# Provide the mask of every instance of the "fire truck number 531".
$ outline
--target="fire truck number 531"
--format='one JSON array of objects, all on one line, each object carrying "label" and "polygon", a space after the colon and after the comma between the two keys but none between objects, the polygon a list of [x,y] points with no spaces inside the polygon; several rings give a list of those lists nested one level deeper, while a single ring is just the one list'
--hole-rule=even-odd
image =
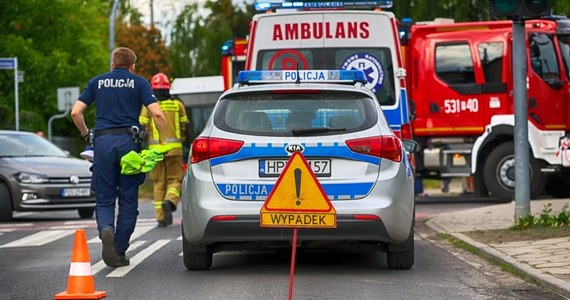
[{"label": "fire truck number 531", "polygon": [[479,110],[479,106],[478,99],[476,98],[470,98],[466,100],[454,99],[445,99],[444,101],[445,113],[457,113],[465,111],[472,112],[476,112]]}]

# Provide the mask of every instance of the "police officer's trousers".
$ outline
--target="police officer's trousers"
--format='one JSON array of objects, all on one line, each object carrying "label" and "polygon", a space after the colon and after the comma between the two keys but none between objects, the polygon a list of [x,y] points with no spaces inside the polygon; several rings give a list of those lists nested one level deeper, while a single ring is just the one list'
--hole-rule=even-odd
[{"label": "police officer's trousers", "polygon": [[[144,180],[144,174],[132,175],[121,175],[120,159],[124,155],[133,150],[138,152],[138,148],[129,134],[110,134],[96,137],[94,145],[94,155],[92,188],[96,193],[96,203],[95,210],[98,230],[100,235],[104,228],[110,228],[114,229],[115,235],[115,249],[117,254],[123,256],[129,246],[129,240],[134,230],[138,214],[138,190],[139,186]],[[118,198],[118,211],[116,223],[115,222],[115,207]]]}]

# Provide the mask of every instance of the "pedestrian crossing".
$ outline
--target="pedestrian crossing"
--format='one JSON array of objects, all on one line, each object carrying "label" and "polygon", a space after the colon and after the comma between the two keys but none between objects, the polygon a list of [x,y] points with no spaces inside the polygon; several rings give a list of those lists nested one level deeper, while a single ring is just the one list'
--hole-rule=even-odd
[{"label": "pedestrian crossing", "polygon": [[[69,248],[73,246],[73,236],[77,229],[86,229],[87,241],[90,249],[94,249],[101,246],[101,242],[96,229],[96,224],[94,220],[86,220],[82,221],[78,221],[35,223],[22,223],[0,224],[0,252],[4,249],[16,249],[36,247],[43,247],[67,239],[65,242],[69,244]],[[112,269],[107,267],[100,257],[99,253],[95,252],[91,254],[92,263],[91,270],[93,275],[100,273],[106,277],[113,278],[124,277],[152,255],[164,248],[168,244],[174,242],[176,249],[181,249],[181,239],[180,231],[173,228],[160,228],[167,234],[173,237],[169,239],[162,236],[157,240],[144,236],[157,227],[155,219],[139,219],[132,235],[130,245],[127,251],[127,255],[130,260],[130,265],[124,267]],[[172,232],[176,232],[179,235],[172,236]],[[180,256],[182,252],[177,252]]]}]

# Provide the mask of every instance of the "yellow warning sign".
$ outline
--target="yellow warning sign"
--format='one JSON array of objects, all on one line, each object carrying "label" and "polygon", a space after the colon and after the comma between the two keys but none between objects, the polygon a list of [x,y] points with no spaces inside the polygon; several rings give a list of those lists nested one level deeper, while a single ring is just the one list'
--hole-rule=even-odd
[{"label": "yellow warning sign", "polygon": [[291,157],[265,202],[261,210],[261,214],[260,223],[262,227],[301,227],[332,228],[336,227],[336,212],[313,172],[304,157],[300,152],[295,152]]}]

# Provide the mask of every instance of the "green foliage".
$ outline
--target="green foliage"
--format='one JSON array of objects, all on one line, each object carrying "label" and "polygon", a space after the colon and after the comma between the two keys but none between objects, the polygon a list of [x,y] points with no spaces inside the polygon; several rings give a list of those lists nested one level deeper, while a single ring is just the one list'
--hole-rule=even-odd
[{"label": "green foliage", "polygon": [[551,203],[549,203],[544,205],[542,212],[537,216],[530,214],[521,217],[517,220],[515,222],[511,229],[518,230],[526,229],[536,227],[551,227],[570,226],[570,213],[568,210],[569,205],[566,203],[558,214],[552,214],[552,207]]},{"label": "green foliage", "polygon": [[[41,0],[20,0],[18,1],[1,1],[0,9],[0,57],[18,57],[18,70],[24,71],[24,82],[19,84],[19,100],[20,124],[22,129],[35,130],[44,129],[50,116],[60,113],[57,108],[57,88],[75,86],[83,88],[92,76],[108,68],[108,51],[106,45],[107,23],[104,17],[106,6],[101,0],[71,0],[63,1]],[[0,70],[0,101],[10,114],[0,126],[4,128],[15,128],[14,119],[14,102],[15,96],[12,70]],[[61,120],[53,123],[54,131],[67,132],[72,125],[70,121]]]},{"label": "green foliage", "polygon": [[179,16],[175,20],[171,37],[170,51],[172,59],[173,72],[171,77],[187,77],[219,75],[221,71],[221,45],[228,39],[238,37],[245,37],[249,31],[249,22],[253,16],[252,5],[248,5],[239,8],[232,0],[222,0],[220,1],[208,1],[202,6],[197,3],[187,5]]},{"label": "green foliage", "polygon": [[[394,2],[394,7],[390,10],[396,14],[397,18],[410,17],[415,21],[430,21],[436,18],[453,18],[456,22],[463,21],[475,21],[490,20],[489,11],[489,4],[488,0],[474,0],[470,1],[460,0],[399,0]],[[551,0],[553,14],[566,16],[570,15],[570,1],[566,0]]]}]

